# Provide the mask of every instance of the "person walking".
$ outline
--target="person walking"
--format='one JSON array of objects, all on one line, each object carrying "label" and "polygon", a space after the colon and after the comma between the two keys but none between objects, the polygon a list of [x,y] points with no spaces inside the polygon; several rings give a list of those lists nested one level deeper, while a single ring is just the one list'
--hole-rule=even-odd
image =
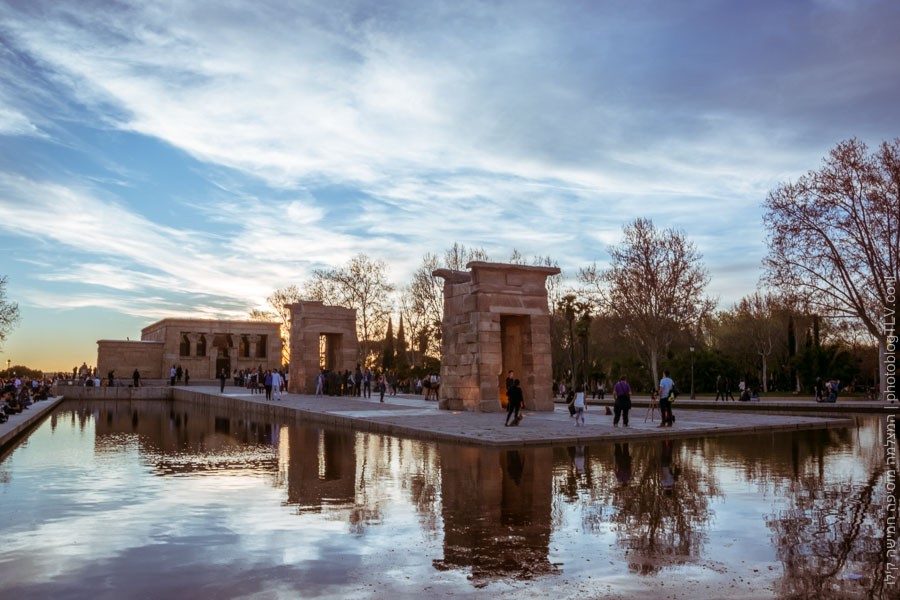
[{"label": "person walking", "polygon": [[724,378],[720,375],[718,375],[716,381],[716,389],[717,393],[715,399],[716,402],[719,401],[720,395],[723,402],[726,401],[725,386],[725,382]]},{"label": "person walking", "polygon": [[585,425],[584,413],[586,409],[586,403],[583,388],[579,387],[574,399],[573,406],[575,410],[575,425],[576,427]]},{"label": "person walking", "polygon": [[674,418],[671,404],[673,391],[675,388],[675,383],[671,378],[668,370],[663,370],[663,377],[660,381],[658,389],[661,418],[661,424],[657,427],[671,427],[674,422]]},{"label": "person walking", "polygon": [[174,386],[176,381],[176,369],[174,365],[170,368],[170,386]]},{"label": "person walking", "polygon": [[325,372],[322,368],[316,378],[316,387],[315,396],[324,396],[324,390]]},{"label": "person walking", "polygon": [[227,377],[227,375],[224,368],[220,370],[219,377],[218,376],[220,383],[220,393],[224,393],[225,384]]},{"label": "person walking", "polygon": [[723,397],[723,401],[729,398],[733,401],[735,401],[732,391],[732,382],[730,377],[725,377],[725,394]]},{"label": "person walking", "polygon": [[631,395],[632,391],[625,375],[622,375],[619,380],[615,385],[613,391],[614,399],[614,416],[613,425],[617,428],[621,415],[624,427],[629,427],[629,413],[631,406]]},{"label": "person walking", "polygon": [[271,370],[267,370],[264,376],[263,382],[264,386],[265,396],[266,401],[271,401],[272,397],[273,381],[273,374]]},{"label": "person walking", "polygon": [[521,420],[520,411],[523,401],[523,394],[521,388],[519,387],[520,383],[518,379],[514,379],[512,384],[507,393],[508,404],[507,406],[508,410],[505,423],[505,426],[510,426],[510,417],[512,417],[512,425],[518,425],[519,421]]},{"label": "person walking", "polygon": [[281,401],[281,396],[282,384],[284,380],[283,376],[279,370],[272,370],[271,379],[271,389],[274,396],[274,401]]},{"label": "person walking", "polygon": [[138,388],[136,387],[140,387],[140,381],[141,379],[140,374],[138,369],[136,368],[133,373],[132,375],[133,381],[133,387]]},{"label": "person walking", "polygon": [[185,386],[189,386],[190,376],[189,371],[186,367],[184,370],[184,378]]},{"label": "person walking", "polygon": [[384,396],[386,391],[387,385],[387,378],[384,372],[379,376],[378,381],[379,400],[382,404],[384,401]]}]

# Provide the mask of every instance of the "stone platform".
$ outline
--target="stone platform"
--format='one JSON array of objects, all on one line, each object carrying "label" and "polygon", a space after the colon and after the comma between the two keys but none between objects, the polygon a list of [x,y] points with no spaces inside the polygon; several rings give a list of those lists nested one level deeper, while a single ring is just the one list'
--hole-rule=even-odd
[{"label": "stone platform", "polygon": [[118,394],[116,388],[79,388],[66,390],[68,397],[129,400],[171,398],[181,402],[253,414],[261,418],[297,419],[312,423],[419,439],[504,447],[543,445],[576,445],[599,442],[696,437],[850,426],[852,419],[811,415],[762,414],[740,411],[675,409],[677,421],[672,428],[658,428],[658,418],[646,419],[647,408],[639,406],[631,411],[630,427],[612,427],[612,415],[606,415],[603,406],[588,407],[585,427],[575,427],[566,405],[557,405],[553,412],[526,412],[519,427],[504,427],[505,413],[483,413],[439,410],[436,402],[423,400],[418,396],[386,396],[384,404],[378,401],[377,395],[370,399],[351,397],[319,397],[297,394],[283,394],[280,402],[267,402],[261,394],[250,394],[245,389],[227,386],[221,395],[217,386],[158,388],[156,396],[146,388],[139,389],[140,397],[129,398]]}]

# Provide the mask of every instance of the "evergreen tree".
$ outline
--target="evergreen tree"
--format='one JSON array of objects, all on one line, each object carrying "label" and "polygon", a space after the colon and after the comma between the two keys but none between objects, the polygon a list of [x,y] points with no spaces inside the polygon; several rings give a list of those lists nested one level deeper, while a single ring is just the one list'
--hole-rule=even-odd
[{"label": "evergreen tree", "polygon": [[402,314],[399,320],[398,332],[396,338],[396,358],[395,363],[398,368],[404,368],[408,366],[407,349],[407,344],[405,339],[404,324]]},{"label": "evergreen tree", "polygon": [[388,370],[393,369],[395,360],[395,349],[393,333],[392,320],[389,318],[385,337],[382,364],[383,370]]}]

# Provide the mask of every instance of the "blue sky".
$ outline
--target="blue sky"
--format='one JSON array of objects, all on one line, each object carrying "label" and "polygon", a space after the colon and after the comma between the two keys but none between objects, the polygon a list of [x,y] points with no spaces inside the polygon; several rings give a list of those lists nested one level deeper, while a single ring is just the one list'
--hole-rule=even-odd
[{"label": "blue sky", "polygon": [[680,228],[698,245],[711,275],[710,291],[724,307],[755,288],[766,247],[760,209],[768,190],[818,166],[835,143],[855,135],[871,145],[900,135],[900,3],[887,1],[741,1],[289,2],[5,1],[0,10],[0,272],[9,276],[8,296],[19,303],[24,318],[4,346],[0,359],[52,370],[96,361],[96,339],[138,338],[141,327],[168,316],[243,317],[276,288],[304,282],[315,268],[341,265],[359,251],[388,262],[394,284],[404,286],[426,252],[441,253],[455,242],[486,249],[494,260],[506,260],[515,247],[525,256],[550,255],[569,275],[594,260],[603,265],[625,222],[640,216]]}]

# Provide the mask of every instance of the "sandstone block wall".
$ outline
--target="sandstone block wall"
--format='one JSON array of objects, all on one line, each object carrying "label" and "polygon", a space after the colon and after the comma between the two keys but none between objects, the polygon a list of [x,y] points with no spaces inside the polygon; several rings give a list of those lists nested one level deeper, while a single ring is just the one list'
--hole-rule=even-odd
[{"label": "sandstone block wall", "polygon": [[545,277],[558,273],[560,269],[496,263],[472,262],[467,265],[468,272],[439,269],[433,275],[444,278],[444,315],[442,323],[442,353],[440,406],[446,409],[485,412],[497,412],[503,410],[505,403],[505,379],[507,371],[512,369],[520,380],[527,409],[552,411],[552,362],[549,343],[550,327]]},{"label": "sandstone block wall", "polygon": [[144,341],[98,340],[98,353],[97,370],[99,377],[106,378],[110,371],[114,371],[116,377],[129,382],[136,367],[143,378],[157,379],[162,377],[161,370],[163,362],[164,342]]}]

